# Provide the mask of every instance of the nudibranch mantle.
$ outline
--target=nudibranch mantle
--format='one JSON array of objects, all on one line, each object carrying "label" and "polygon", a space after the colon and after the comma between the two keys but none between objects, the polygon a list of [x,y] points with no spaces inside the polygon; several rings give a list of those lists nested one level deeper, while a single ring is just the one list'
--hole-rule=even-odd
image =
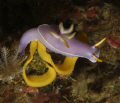
[{"label": "nudibranch mantle", "polygon": [[[59,40],[52,35],[51,34],[50,32],[52,32],[59,35],[62,35],[59,29],[59,26],[55,25],[50,25],[44,24],[42,25],[41,25],[37,28],[33,28],[29,30],[24,33],[20,40],[20,53],[21,55],[25,53],[25,49],[27,45],[30,41],[37,40],[38,40],[49,49],[54,52],[57,53],[67,56],[74,57],[83,57],[88,59],[92,62],[96,62],[96,59],[93,58],[93,54],[94,55],[97,57],[99,57],[99,53],[100,53],[99,49],[95,46],[92,46],[88,44],[82,42],[74,37],[75,38],[69,39],[66,40],[69,46],[70,47],[67,47]],[[64,35],[69,35],[70,33],[66,34]]]}]

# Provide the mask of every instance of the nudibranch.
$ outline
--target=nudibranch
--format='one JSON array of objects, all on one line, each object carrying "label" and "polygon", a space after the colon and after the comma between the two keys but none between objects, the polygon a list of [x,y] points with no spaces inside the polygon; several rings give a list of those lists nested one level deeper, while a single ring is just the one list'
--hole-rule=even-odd
[{"label": "nudibranch", "polygon": [[[24,33],[21,39],[20,40],[20,53],[21,55],[25,53],[25,49],[28,43],[30,43],[30,55],[24,65],[23,74],[23,76],[26,82],[29,86],[37,87],[41,87],[49,84],[54,80],[56,76],[56,72],[60,74],[65,74],[63,75],[69,74],[73,71],[76,60],[80,57],[88,58],[90,61],[94,62],[99,61],[97,62],[102,62],[101,58],[100,60],[99,57],[99,49],[96,47],[99,45],[105,40],[107,39],[105,38],[98,43],[93,46],[87,44],[83,42],[82,42],[74,37],[76,33],[72,33],[73,29],[73,25],[71,25],[69,29],[64,29],[62,22],[61,24],[60,22],[59,26],[55,25],[49,25],[45,24],[41,25],[37,28],[35,28],[31,29]],[[46,65],[49,69],[48,70],[45,74],[41,75],[38,75],[26,76],[26,72],[25,70],[27,66],[31,61],[33,58],[34,53],[36,49],[37,49],[40,56],[45,62],[46,60]],[[63,64],[59,65],[55,64],[54,63],[50,55],[46,52],[46,48],[47,48],[56,53],[58,53],[66,56],[64,61]],[[49,65],[50,64],[52,65],[52,67]],[[48,62],[49,64],[47,64]]]},{"label": "nudibranch", "polygon": [[71,57],[83,57],[88,59],[92,62],[96,62],[97,61],[101,62],[102,60],[99,59],[99,49],[96,47],[103,42],[106,38],[105,38],[98,43],[92,46],[85,43],[81,42],[75,38],[74,39],[75,33],[70,34],[73,30],[73,25],[70,26],[72,27],[68,28],[70,29],[64,30],[62,22],[61,24],[60,22],[59,26],[55,25],[49,25],[45,24],[41,25],[37,28],[34,28],[29,30],[25,32],[20,40],[20,47],[21,53],[19,54],[23,54],[25,53],[25,49],[28,43],[30,43],[30,41],[37,40],[38,40],[47,47],[47,48],[56,53]]}]

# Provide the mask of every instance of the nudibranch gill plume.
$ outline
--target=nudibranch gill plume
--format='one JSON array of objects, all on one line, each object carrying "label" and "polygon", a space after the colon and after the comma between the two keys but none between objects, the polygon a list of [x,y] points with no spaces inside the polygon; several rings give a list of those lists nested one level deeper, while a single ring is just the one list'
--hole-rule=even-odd
[{"label": "nudibranch gill plume", "polygon": [[47,48],[56,53],[71,57],[81,57],[89,59],[92,62],[97,62],[95,61],[102,62],[101,58],[100,60],[99,57],[99,52],[100,52],[98,48],[96,47],[99,45],[104,41],[107,39],[105,38],[103,39],[98,43],[92,46],[86,43],[82,42],[74,37],[76,33],[72,33],[74,27],[73,24],[71,25],[69,29],[64,29],[63,25],[61,22],[58,27],[58,25],[49,25],[45,24],[41,25],[37,28],[33,28],[29,30],[24,33],[20,40],[20,54],[24,54],[25,50],[26,47],[29,42],[30,44],[30,41],[37,40],[41,42]]}]

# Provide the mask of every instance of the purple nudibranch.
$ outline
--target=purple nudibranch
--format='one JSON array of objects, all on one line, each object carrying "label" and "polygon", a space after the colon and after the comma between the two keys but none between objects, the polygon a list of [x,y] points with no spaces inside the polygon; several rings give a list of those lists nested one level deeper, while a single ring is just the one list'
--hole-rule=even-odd
[{"label": "purple nudibranch", "polygon": [[[90,45],[82,42],[74,37],[71,39],[67,39],[66,42],[68,43],[69,47],[67,47],[58,39],[63,38],[61,40],[65,39],[61,36],[65,35],[70,35],[70,33],[71,33],[73,29],[71,30],[64,30],[64,28],[59,25],[60,26],[56,25],[50,25],[44,24],[42,25],[41,25],[37,28],[33,28],[29,30],[24,33],[20,40],[20,53],[22,56],[25,52],[25,49],[29,42],[34,40],[38,40],[49,49],[54,52],[57,53],[67,56],[74,57],[81,57],[89,59],[92,62],[96,62],[96,59],[93,58],[93,55],[97,57],[99,57],[100,50],[99,52],[99,50],[95,45],[93,46]],[[53,36],[55,34],[59,34],[57,35],[62,37],[59,38],[58,36],[58,38]],[[53,35],[51,35],[50,31],[51,33],[52,31]],[[64,31],[68,31],[69,32],[64,32]]]}]

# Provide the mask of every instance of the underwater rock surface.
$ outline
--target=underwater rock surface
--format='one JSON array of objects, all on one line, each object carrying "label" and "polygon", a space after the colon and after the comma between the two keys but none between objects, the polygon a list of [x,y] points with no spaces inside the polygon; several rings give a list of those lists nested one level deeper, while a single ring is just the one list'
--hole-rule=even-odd
[{"label": "underwater rock surface", "polygon": [[[102,63],[98,63],[92,64],[88,59],[79,58],[71,75],[57,75],[57,78],[49,85],[41,88],[29,87],[24,81],[21,73],[23,64],[18,64],[25,59],[21,59],[18,55],[14,62],[7,68],[3,66],[3,69],[0,69],[0,103],[19,103],[23,102],[30,103],[44,103],[48,102],[55,103],[112,103],[119,103],[120,101],[120,50],[119,45],[117,48],[113,48],[110,43],[107,41],[99,47],[100,51],[100,57],[103,61]],[[19,41],[24,32],[31,28],[36,27],[42,24],[50,24],[48,25],[54,24],[58,25],[61,21],[65,24],[65,28],[68,28],[72,22],[75,26],[74,32],[75,31],[78,33],[80,31],[87,33],[88,43],[93,45],[94,44],[101,40],[106,36],[109,41],[109,37],[114,37],[120,39],[120,4],[119,0],[112,1],[108,0],[106,2],[102,0],[86,0],[82,1],[78,0],[58,0],[60,1],[50,0],[45,1],[43,0],[8,0],[6,1],[0,1],[1,6],[0,13],[0,51],[2,52],[3,47],[9,48],[10,52],[8,56],[12,55],[12,60],[15,51],[15,47],[19,44]],[[38,74],[42,74],[47,71],[43,61],[39,57],[36,52],[33,60],[28,66],[27,74],[30,75]],[[48,50],[55,64],[59,64],[63,63],[65,57]],[[1,61],[2,66],[5,62],[2,57],[3,53],[0,55]],[[26,50],[26,54],[24,57],[29,54],[29,44]],[[45,69],[39,69],[43,67]],[[8,61],[12,62],[11,59]]]}]

